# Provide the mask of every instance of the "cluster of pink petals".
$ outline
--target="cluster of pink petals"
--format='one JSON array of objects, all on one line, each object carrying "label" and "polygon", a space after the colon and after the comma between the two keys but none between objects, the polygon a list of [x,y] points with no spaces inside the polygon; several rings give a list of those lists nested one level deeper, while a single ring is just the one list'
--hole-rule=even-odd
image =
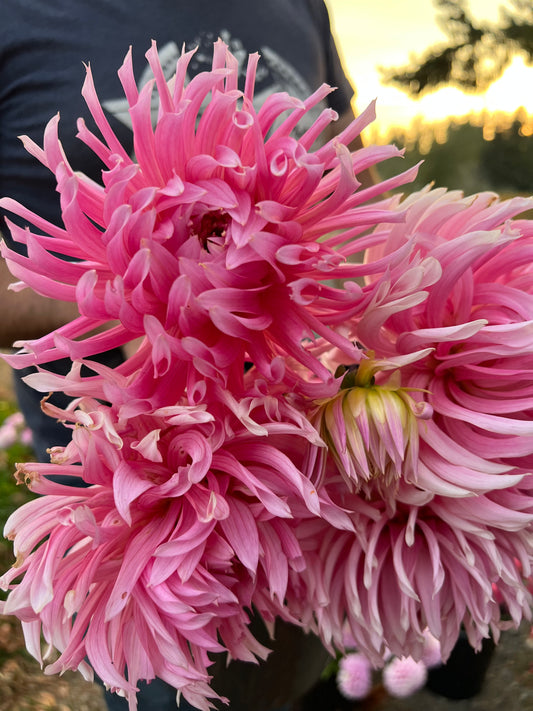
[{"label": "cluster of pink petals", "polygon": [[[158,676],[182,691],[191,704],[204,709],[205,697],[215,695],[208,685],[208,654],[228,650],[232,657],[251,661],[268,653],[248,632],[248,611],[253,603],[268,621],[274,619],[282,606],[290,569],[301,570],[305,560],[293,530],[293,512],[305,504],[315,516],[322,505],[314,489],[282,452],[284,437],[302,437],[302,428],[284,423],[281,428],[267,422],[273,438],[257,437],[228,416],[215,418],[202,407],[174,406],[130,420],[116,421],[107,407],[89,399],[74,401],[67,412],[44,403],[45,411],[74,427],[71,444],[53,451],[50,464],[19,464],[19,476],[26,479],[33,491],[44,495],[18,510],[7,523],[5,534],[13,538],[17,563],[4,577],[4,586],[24,574],[23,583],[14,587],[2,611],[16,614],[22,619],[28,647],[39,660],[40,633],[62,655],[46,669],[50,673],[78,668],[90,675],[85,659],[106,683],[134,698],[135,680]],[[82,488],[52,482],[47,476],[67,474],[81,479],[90,486]],[[328,501],[322,514],[328,516]]]},{"label": "cluster of pink petals", "polygon": [[[135,377],[128,387],[146,390],[154,379],[164,378],[176,360],[183,366],[170,375],[177,393],[190,386],[190,378],[203,377],[239,385],[244,359],[251,360],[264,378],[280,380],[289,355],[294,361],[292,379],[298,379],[297,365],[325,380],[332,376],[305,346],[318,334],[341,349],[354,361],[358,351],[338,327],[363,306],[361,289],[352,279],[366,272],[346,259],[359,250],[353,237],[381,220],[402,220],[401,212],[387,210],[391,200],[365,204],[409,179],[414,171],[362,191],[355,175],[384,159],[400,154],[394,145],[363,149],[351,155],[346,147],[374,117],[371,106],[336,139],[313,151],[311,147],[337,115],[328,108],[298,141],[290,133],[301,118],[332,91],[325,84],[304,102],[284,94],[273,94],[256,113],[252,102],[257,55],[251,55],[243,93],[237,89],[238,63],[220,40],[215,45],[212,71],[202,73],[183,86],[192,51],[179,58],[173,88],[165,83],[155,45],[147,52],[159,98],[159,119],[152,130],[151,110],[154,81],[137,91],[129,54],[119,74],[130,108],[134,137],[135,160],[129,157],[114,135],[99,104],[89,69],[82,94],[104,139],[102,142],[80,120],[78,137],[105,163],[102,186],[71,169],[57,136],[58,116],[47,125],[43,150],[25,138],[26,148],[55,174],[61,199],[64,229],[50,224],[7,198],[0,203],[50,235],[44,236],[10,225],[14,239],[27,245],[28,257],[2,249],[12,273],[40,294],[78,303],[80,318],[28,346],[28,356],[18,358],[18,366],[67,356],[79,360],[144,336],[135,361],[120,370]],[[326,286],[324,279],[342,279],[342,287]],[[66,261],[48,253],[51,249],[78,261]],[[86,335],[112,322],[116,325],[103,333]],[[289,116],[275,129],[274,122],[289,110]]]},{"label": "cluster of pink petals", "polygon": [[[342,646],[341,626],[345,615],[358,648],[379,664],[385,647],[395,655],[421,657],[425,627],[440,641],[443,659],[448,657],[462,624],[475,648],[491,633],[496,640],[506,624],[500,613],[504,605],[514,624],[531,615],[531,597],[525,580],[530,576],[533,549],[532,520],[533,393],[531,375],[533,364],[533,222],[512,218],[532,206],[530,199],[517,198],[502,203],[488,193],[468,198],[441,190],[431,190],[410,196],[401,205],[406,221],[374,231],[383,239],[370,248],[365,257],[370,264],[409,243],[413,261],[436,259],[442,274],[424,287],[425,296],[417,303],[401,298],[387,301],[377,291],[374,307],[352,322],[349,333],[385,364],[369,388],[391,388],[391,363],[398,363],[393,387],[404,387],[414,401],[431,409],[431,417],[418,420],[418,451],[415,468],[408,457],[393,494],[380,488],[379,481],[363,496],[348,492],[341,467],[331,467],[321,478],[332,499],[350,513],[356,533],[334,531],[317,520],[300,530],[302,544],[309,550],[307,570],[294,581],[294,605],[307,596],[315,601],[309,606],[326,643]],[[388,429],[398,431],[401,442],[403,422],[396,407],[385,409]],[[346,442],[347,457],[350,423],[337,418],[337,442]],[[340,359],[337,353],[330,353],[333,364]]]},{"label": "cluster of pink petals", "polygon": [[[198,708],[207,710],[218,694],[210,687],[209,666],[216,651],[250,661],[267,654],[247,630],[252,606],[270,623],[277,615],[318,633],[328,647],[342,647],[346,623],[358,649],[379,665],[386,649],[398,656],[423,656],[426,627],[440,641],[446,658],[463,624],[473,645],[503,627],[495,586],[516,624],[528,614],[531,599],[523,579],[531,574],[533,506],[531,496],[533,373],[533,223],[510,219],[532,205],[528,200],[499,201],[483,195],[467,200],[454,193],[427,191],[401,202],[382,194],[410,180],[413,170],[363,191],[355,175],[398,151],[392,146],[363,148],[351,154],[346,146],[373,117],[369,109],[337,138],[315,149],[315,141],[335,117],[328,108],[300,140],[291,135],[298,121],[331,90],[323,86],[305,102],[275,93],[256,112],[252,102],[257,56],[250,57],[244,90],[238,90],[236,59],[220,41],[214,47],[213,69],[184,84],[190,53],[179,58],[174,82],[165,83],[154,45],[147,55],[156,80],[137,92],[129,55],[119,73],[133,123],[135,160],[129,157],[107,123],[88,72],[84,95],[103,139],[79,123],[79,137],[104,161],[103,186],[72,170],[58,140],[56,118],[47,126],[43,150],[27,140],[27,148],[56,174],[65,226],[53,226],[8,198],[0,204],[37,227],[35,232],[10,225],[14,239],[27,245],[28,257],[1,247],[14,276],[43,295],[78,302],[80,317],[8,358],[14,366],[41,365],[65,355],[74,362],[67,377],[39,370],[28,382],[41,392],[62,391],[76,398],[66,411],[43,408],[73,430],[69,446],[52,449],[51,463],[25,465],[20,472],[41,497],[12,514],[5,531],[14,540],[17,563],[1,580],[10,593],[1,610],[22,618],[29,649],[40,659],[40,635],[61,654],[47,671],[92,667],[110,688],[123,692],[134,710],[136,681],[160,676]],[[91,356],[141,337],[139,349],[114,371],[91,361]],[[48,475],[76,475],[89,486],[83,489],[53,482]],[[154,87],[159,95],[159,117],[153,129],[150,116]],[[94,374],[81,378],[81,366],[89,362]]]}]

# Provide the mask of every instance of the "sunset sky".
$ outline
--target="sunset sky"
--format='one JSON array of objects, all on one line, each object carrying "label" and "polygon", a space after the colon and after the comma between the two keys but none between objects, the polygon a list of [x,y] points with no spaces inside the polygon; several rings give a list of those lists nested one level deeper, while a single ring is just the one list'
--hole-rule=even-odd
[{"label": "sunset sky", "polygon": [[[435,21],[435,6],[431,0],[326,0],[338,46],[343,56],[344,65],[357,91],[356,108],[361,111],[373,98],[378,98],[378,117],[380,133],[385,133],[390,126],[406,126],[418,114],[430,121],[440,119],[450,115],[458,116],[487,109],[513,112],[522,105],[533,115],[533,68],[525,67],[521,59],[517,57],[501,79],[494,83],[484,95],[467,95],[455,89],[445,88],[416,101],[397,89],[381,85],[377,66],[402,66],[408,62],[410,53],[419,54],[429,46],[446,38]],[[469,5],[475,18],[497,20],[502,0],[470,0]]]}]

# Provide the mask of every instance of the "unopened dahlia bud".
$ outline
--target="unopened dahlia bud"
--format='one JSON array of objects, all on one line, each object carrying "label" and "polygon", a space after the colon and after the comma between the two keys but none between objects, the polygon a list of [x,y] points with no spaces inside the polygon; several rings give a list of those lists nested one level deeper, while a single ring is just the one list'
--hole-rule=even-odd
[{"label": "unopened dahlia bud", "polygon": [[418,419],[426,419],[431,416],[431,408],[426,402],[416,402],[409,393],[409,389],[401,387],[400,369],[395,370],[388,379],[384,371],[392,366],[389,362],[375,360],[373,352],[368,352],[368,357],[355,366],[341,366],[336,375],[344,375],[339,392],[332,398],[320,402],[314,416],[314,422],[327,446],[341,474],[351,488],[362,491],[370,496],[377,490],[383,496],[395,493],[400,477],[404,477],[411,482],[416,481],[419,436],[418,431]]}]

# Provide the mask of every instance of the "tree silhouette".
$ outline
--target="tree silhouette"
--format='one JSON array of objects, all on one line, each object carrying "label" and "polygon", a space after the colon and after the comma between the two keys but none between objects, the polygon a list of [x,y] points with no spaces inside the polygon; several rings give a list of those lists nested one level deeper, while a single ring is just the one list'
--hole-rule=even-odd
[{"label": "tree silhouette", "polygon": [[413,58],[408,66],[396,68],[379,68],[384,82],[396,86],[415,98],[445,85],[454,86],[466,92],[482,92],[502,74],[515,54],[522,54],[527,65],[533,65],[533,5],[531,0],[511,0],[512,7],[501,6],[499,23],[478,22],[471,15],[465,0],[434,0],[439,12],[436,20],[448,37],[448,42],[430,48],[421,56]]},{"label": "tree silhouette", "polygon": [[480,154],[479,169],[494,190],[498,192],[516,192],[529,195],[533,189],[533,178],[531,168],[533,164],[533,138],[522,134],[520,122],[516,118],[507,130],[496,133],[492,141],[484,143]]}]

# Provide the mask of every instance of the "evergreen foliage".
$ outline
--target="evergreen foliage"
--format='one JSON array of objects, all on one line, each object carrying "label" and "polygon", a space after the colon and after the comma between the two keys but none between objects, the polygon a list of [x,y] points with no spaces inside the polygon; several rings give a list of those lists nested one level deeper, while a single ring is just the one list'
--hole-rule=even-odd
[{"label": "evergreen foliage", "polygon": [[[488,119],[484,121],[478,116],[471,115],[467,120],[450,119],[443,132],[443,124],[419,126],[417,135],[413,135],[412,129],[408,131],[396,130],[388,138],[400,147],[405,147],[405,169],[423,160],[418,176],[412,187],[418,189],[428,184],[462,190],[466,195],[486,190],[494,191],[504,195],[517,194],[528,195],[533,194],[533,140],[524,111],[520,110],[503,125],[495,127]],[[397,172],[399,159],[393,159],[380,165],[379,171],[382,179]],[[440,140],[435,140],[435,134],[439,135]]]},{"label": "evergreen foliage", "polygon": [[500,18],[497,23],[481,22],[472,17],[466,0],[434,0],[438,11],[437,21],[447,36],[447,41],[429,48],[421,55],[412,57],[408,65],[402,67],[380,68],[384,83],[393,85],[415,98],[444,86],[454,86],[465,92],[482,92],[502,74],[516,54],[523,56],[527,65],[533,65],[533,4],[528,0],[510,0],[511,6],[500,6]]}]

